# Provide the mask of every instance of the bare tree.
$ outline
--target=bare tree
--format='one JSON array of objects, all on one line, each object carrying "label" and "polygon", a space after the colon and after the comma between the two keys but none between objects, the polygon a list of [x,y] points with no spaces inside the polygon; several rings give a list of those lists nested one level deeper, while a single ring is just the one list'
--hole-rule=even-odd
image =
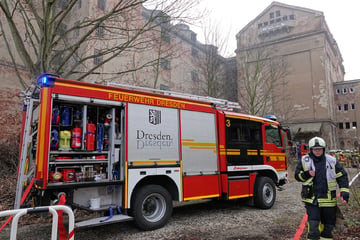
[{"label": "bare tree", "polygon": [[170,80],[171,76],[166,76],[167,74],[161,70],[164,64],[164,61],[170,61],[175,58],[179,58],[182,53],[181,48],[181,42],[177,42],[171,41],[172,36],[176,36],[177,32],[176,26],[169,24],[162,24],[161,29],[160,38],[158,38],[159,34],[153,36],[154,41],[153,42],[153,49],[155,53],[156,59],[155,64],[153,64],[152,69],[154,75],[154,79],[153,83],[152,88],[157,88],[158,84],[161,79],[166,80]]},{"label": "bare tree", "polygon": [[[0,19],[1,34],[4,40],[14,67],[21,61],[34,78],[43,72],[52,72],[60,75],[65,78],[73,78],[82,80],[93,74],[102,73],[105,79],[108,74],[108,79],[124,74],[135,72],[140,69],[154,65],[158,62],[159,56],[142,58],[139,54],[152,50],[154,38],[151,32],[158,32],[162,25],[178,21],[188,21],[193,19],[186,13],[198,4],[198,1],[184,0],[144,0],[98,1],[98,6],[84,6],[91,9],[92,16],[83,17],[81,13],[81,4],[88,4],[88,1],[66,0],[53,0],[41,1],[35,0],[21,1],[0,0],[0,7],[3,15]],[[25,82],[21,77],[17,69],[15,69],[21,83]],[[144,4],[152,8],[152,10],[145,9]],[[132,65],[129,59],[133,59]]]},{"label": "bare tree", "polygon": [[286,118],[286,112],[289,112],[289,108],[284,107],[285,104],[289,103],[290,94],[287,94],[285,90],[287,84],[286,77],[288,74],[288,65],[285,57],[272,54],[270,50],[264,47],[258,47],[260,48],[249,49],[240,53],[239,73],[238,86],[239,99],[242,110],[250,114],[255,115],[262,116],[269,113],[280,114],[281,118]]},{"label": "bare tree", "polygon": [[196,53],[197,57],[194,64],[199,70],[199,79],[198,84],[201,89],[201,92],[205,95],[213,97],[225,97],[226,75],[227,70],[226,65],[227,61],[222,55],[225,53],[227,45],[226,42],[228,38],[228,34],[224,34],[220,29],[220,25],[209,21],[205,23],[203,28],[204,40],[205,41],[204,45],[200,46],[200,53]]}]

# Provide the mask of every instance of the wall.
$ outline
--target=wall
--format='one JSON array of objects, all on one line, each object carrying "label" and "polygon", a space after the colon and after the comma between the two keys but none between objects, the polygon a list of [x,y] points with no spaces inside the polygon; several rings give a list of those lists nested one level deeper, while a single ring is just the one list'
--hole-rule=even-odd
[{"label": "wall", "polygon": [[[337,140],[336,122],[334,110],[335,106],[333,92],[333,83],[344,81],[344,71],[340,52],[327,26],[323,13],[314,10],[273,2],[237,34],[237,52],[238,69],[240,62],[245,61],[244,52],[249,50],[254,51],[264,46],[273,54],[269,57],[281,56],[288,62],[287,75],[283,78],[284,84],[275,91],[275,95],[284,95],[283,101],[274,103],[272,108],[280,121],[290,126],[298,126],[302,124],[303,128],[297,128],[300,132],[307,128],[307,133],[298,134],[299,138],[294,141],[307,142],[312,136],[321,136],[328,142],[331,148],[336,145]],[[272,20],[276,22],[270,24]]]}]

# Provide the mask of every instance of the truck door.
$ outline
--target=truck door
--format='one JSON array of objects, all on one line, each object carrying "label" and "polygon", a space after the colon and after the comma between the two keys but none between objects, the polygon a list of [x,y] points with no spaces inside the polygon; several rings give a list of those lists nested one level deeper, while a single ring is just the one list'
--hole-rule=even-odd
[{"label": "truck door", "polygon": [[282,140],[280,129],[278,126],[269,124],[265,124],[267,125],[264,125],[265,131],[264,151],[264,155],[265,159],[264,164],[271,165],[275,168],[277,169],[282,168],[284,168],[285,158],[285,153],[284,144]]},{"label": "truck door", "polygon": [[228,117],[225,119],[226,131],[226,138],[227,160],[227,166],[248,165],[256,165],[263,164],[263,160],[260,152],[263,147],[262,140],[261,127],[261,123],[244,119],[240,119]]}]

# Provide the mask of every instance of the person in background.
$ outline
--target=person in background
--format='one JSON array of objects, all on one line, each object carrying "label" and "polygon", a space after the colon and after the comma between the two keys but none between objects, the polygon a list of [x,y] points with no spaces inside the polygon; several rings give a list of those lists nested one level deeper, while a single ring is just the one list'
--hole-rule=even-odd
[{"label": "person in background", "polygon": [[326,143],[321,137],[315,137],[309,140],[309,144],[310,152],[299,161],[295,171],[295,179],[298,181],[303,183],[302,187],[301,196],[302,200],[305,204],[306,211],[308,216],[308,232],[307,239],[333,239],[332,231],[336,223],[336,205],[337,207],[336,193],[337,185],[339,185],[341,198],[343,203],[347,203],[349,199],[349,183],[347,174],[344,169],[335,158],[325,153]]},{"label": "person in background", "polygon": [[302,157],[301,152],[301,147],[300,143],[297,143],[296,146],[296,155],[299,161],[301,160],[301,155]]}]

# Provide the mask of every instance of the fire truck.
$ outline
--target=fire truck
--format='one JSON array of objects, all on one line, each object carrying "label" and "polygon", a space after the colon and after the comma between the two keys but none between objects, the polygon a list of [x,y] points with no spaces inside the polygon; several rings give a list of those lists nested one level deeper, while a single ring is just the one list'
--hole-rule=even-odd
[{"label": "fire truck", "polygon": [[309,153],[309,149],[308,144],[304,144],[304,143],[300,145],[301,156],[307,155]]},{"label": "fire truck", "polygon": [[263,209],[272,208],[276,198],[276,189],[287,182],[287,148],[289,140],[289,131],[273,119],[248,115],[237,112],[239,104],[220,99],[129,86],[103,85],[64,79],[51,75],[42,75],[34,85],[24,93],[23,121],[21,145],[15,203],[15,209],[27,206],[46,206],[58,203],[60,196],[65,196],[66,204],[75,209],[84,209],[91,212],[99,212],[99,217],[75,223],[77,227],[82,227],[129,220],[134,220],[140,229],[149,230],[163,227],[172,215],[173,201],[179,202],[206,199],[223,199],[227,200],[247,198],[256,206]]}]

